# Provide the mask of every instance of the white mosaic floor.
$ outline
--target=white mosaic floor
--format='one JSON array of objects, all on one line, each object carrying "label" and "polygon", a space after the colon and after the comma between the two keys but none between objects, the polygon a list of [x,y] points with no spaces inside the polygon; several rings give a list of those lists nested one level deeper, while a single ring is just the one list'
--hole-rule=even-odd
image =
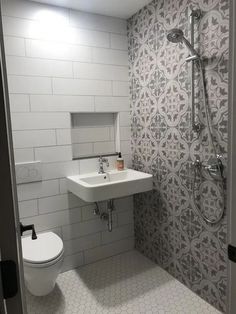
[{"label": "white mosaic floor", "polygon": [[31,296],[27,293],[28,314],[52,314],[56,313],[77,314],[83,313],[88,314],[97,314],[110,313],[119,314],[188,314],[215,314],[220,313],[159,267],[136,251],[132,251],[73,270],[64,273],[59,276],[55,290],[48,296],[40,298]]}]

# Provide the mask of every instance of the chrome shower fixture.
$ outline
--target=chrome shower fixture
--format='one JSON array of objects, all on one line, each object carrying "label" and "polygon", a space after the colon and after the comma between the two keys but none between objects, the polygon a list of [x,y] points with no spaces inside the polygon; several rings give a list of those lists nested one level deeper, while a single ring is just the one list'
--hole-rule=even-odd
[{"label": "chrome shower fixture", "polygon": [[182,30],[177,28],[171,29],[167,34],[167,40],[175,44],[182,43],[186,46],[190,53],[190,56],[186,58],[187,62],[191,61],[191,102],[192,112],[191,116],[192,124],[192,130],[199,135],[205,127],[202,123],[195,121],[195,87],[194,83],[195,77],[195,66],[198,66],[198,70],[200,71],[200,80],[203,93],[203,105],[206,117],[206,127],[209,137],[210,144],[212,147],[214,154],[214,159],[208,160],[207,164],[203,163],[200,159],[196,159],[193,163],[193,183],[192,185],[193,201],[197,210],[202,218],[207,222],[211,224],[217,224],[221,220],[224,215],[225,208],[223,207],[218,218],[214,219],[206,216],[196,201],[196,181],[197,175],[202,176],[202,172],[205,171],[210,175],[211,179],[221,182],[222,190],[222,195],[224,191],[224,167],[221,156],[217,153],[217,149],[214,140],[213,131],[211,126],[211,122],[209,106],[207,99],[207,95],[204,77],[204,71],[203,64],[202,60],[200,56],[194,48],[194,26],[196,22],[200,20],[201,15],[201,11],[198,9],[191,11],[190,17],[189,21],[190,21],[191,38],[190,42],[186,39]]},{"label": "chrome shower fixture", "polygon": [[168,32],[167,37],[168,40],[173,43],[184,43],[187,48],[190,52],[191,56],[185,60],[188,61],[195,60],[200,58],[197,52],[191,44],[184,36],[183,31],[180,29],[175,28],[173,29],[172,29]]}]

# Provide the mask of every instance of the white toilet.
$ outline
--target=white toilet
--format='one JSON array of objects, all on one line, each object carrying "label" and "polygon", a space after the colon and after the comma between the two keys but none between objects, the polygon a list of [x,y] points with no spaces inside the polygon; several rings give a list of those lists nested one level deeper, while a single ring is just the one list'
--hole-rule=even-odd
[{"label": "white toilet", "polygon": [[52,232],[44,232],[46,233],[37,234],[37,240],[32,240],[31,236],[27,236],[22,238],[22,246],[24,265],[24,273],[26,286],[30,292],[32,294],[36,296],[43,296],[49,294],[53,290],[58,274],[60,273],[63,260],[64,251],[63,246],[63,242],[59,236]]}]

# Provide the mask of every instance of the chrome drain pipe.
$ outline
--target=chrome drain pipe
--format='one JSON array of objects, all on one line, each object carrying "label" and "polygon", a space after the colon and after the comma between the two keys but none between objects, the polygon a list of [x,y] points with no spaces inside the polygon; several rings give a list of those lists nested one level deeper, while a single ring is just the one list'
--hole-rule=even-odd
[{"label": "chrome drain pipe", "polygon": [[108,224],[107,222],[108,227],[108,231],[111,232],[112,232],[113,223],[112,216],[112,212],[114,209],[114,204],[113,200],[109,200],[107,203],[108,219]]},{"label": "chrome drain pipe", "polygon": [[101,220],[107,221],[107,225],[109,233],[110,232],[112,232],[113,226],[113,220],[112,213],[114,209],[114,202],[111,198],[111,200],[108,200],[106,203],[107,212],[103,212],[101,213],[97,202],[95,202],[96,208],[94,210],[94,215],[95,215],[99,216]]}]

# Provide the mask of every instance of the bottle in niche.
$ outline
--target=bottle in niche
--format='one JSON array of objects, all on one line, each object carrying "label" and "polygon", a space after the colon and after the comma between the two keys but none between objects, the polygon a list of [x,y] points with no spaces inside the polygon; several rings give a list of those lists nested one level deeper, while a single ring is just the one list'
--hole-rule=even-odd
[{"label": "bottle in niche", "polygon": [[116,165],[117,165],[117,170],[119,171],[124,170],[124,160],[121,154],[121,152],[119,152]]}]

